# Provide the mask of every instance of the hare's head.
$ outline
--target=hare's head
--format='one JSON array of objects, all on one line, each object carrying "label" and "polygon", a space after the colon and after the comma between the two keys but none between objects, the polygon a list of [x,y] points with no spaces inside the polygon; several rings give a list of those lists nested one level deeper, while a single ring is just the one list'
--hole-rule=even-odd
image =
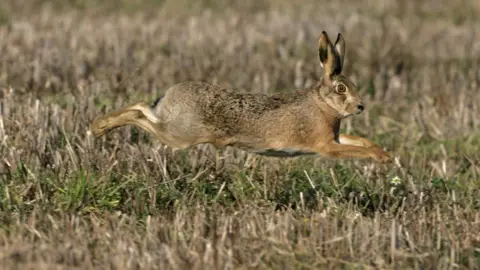
[{"label": "hare's head", "polygon": [[353,82],[343,75],[342,72],[345,54],[345,42],[342,35],[339,33],[335,44],[332,44],[326,32],[323,31],[319,40],[319,55],[321,64],[324,72],[321,84],[319,87],[319,93],[322,100],[326,103],[342,117],[346,117],[354,114],[358,114],[362,112],[364,108],[362,100],[358,94],[356,87]]}]

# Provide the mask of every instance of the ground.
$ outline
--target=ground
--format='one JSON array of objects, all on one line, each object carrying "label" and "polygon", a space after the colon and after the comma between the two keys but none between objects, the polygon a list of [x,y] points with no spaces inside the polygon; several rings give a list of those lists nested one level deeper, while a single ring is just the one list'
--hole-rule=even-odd
[{"label": "ground", "polygon": [[[358,269],[474,269],[480,266],[480,47],[478,36],[480,7],[476,1],[418,0],[353,1],[267,0],[86,1],[7,1],[0,2],[0,260],[5,269]],[[261,157],[231,148],[217,150],[208,145],[174,153],[137,128],[123,127],[97,140],[88,131],[89,124],[98,115],[138,101],[152,102],[172,84],[186,80],[201,80],[242,91],[263,92],[287,91],[312,85],[321,75],[316,42],[323,29],[333,37],[341,31],[347,45],[344,73],[357,84],[367,111],[342,122],[342,132],[364,136],[383,146],[396,158],[392,165],[379,165],[367,160],[335,160],[318,157],[283,158]]]}]

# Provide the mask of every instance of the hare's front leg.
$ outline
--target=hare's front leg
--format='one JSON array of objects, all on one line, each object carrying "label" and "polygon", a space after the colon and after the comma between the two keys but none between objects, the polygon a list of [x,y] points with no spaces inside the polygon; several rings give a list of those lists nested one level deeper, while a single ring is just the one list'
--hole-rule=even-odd
[{"label": "hare's front leg", "polygon": [[339,143],[342,144],[352,145],[361,146],[369,148],[375,148],[373,147],[382,148],[379,146],[367,139],[362,137],[352,135],[340,134],[338,138]]},{"label": "hare's front leg", "polygon": [[357,145],[343,144],[338,143],[333,140],[325,145],[323,145],[319,152],[327,156],[338,158],[371,158],[378,162],[383,163],[391,162],[391,158],[389,154],[378,147],[366,147]]}]

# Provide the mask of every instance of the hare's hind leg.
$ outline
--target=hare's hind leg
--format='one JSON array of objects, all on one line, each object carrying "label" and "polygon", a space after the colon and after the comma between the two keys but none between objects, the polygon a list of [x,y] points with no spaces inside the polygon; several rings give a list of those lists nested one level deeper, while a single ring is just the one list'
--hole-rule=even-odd
[{"label": "hare's hind leg", "polygon": [[[152,123],[158,122],[156,117],[151,112],[149,108],[145,106],[145,103],[142,102],[126,107],[114,112],[109,113],[103,116],[97,117],[93,122],[91,126],[91,130],[95,137],[100,137],[114,129],[122,126],[131,124],[138,125],[140,119],[145,118],[149,120],[153,120]],[[145,129],[150,132],[154,131],[153,126],[149,125],[145,126],[144,124],[140,127]],[[145,115],[145,111],[146,113],[148,116]]]},{"label": "hare's hind leg", "polygon": [[164,126],[156,115],[152,111],[150,106],[143,102],[140,102],[135,104],[99,117],[94,120],[91,126],[91,130],[95,137],[99,137],[107,133],[116,128],[126,125],[134,125],[145,130],[155,136],[162,143],[177,149],[177,143],[166,135],[163,126]]}]

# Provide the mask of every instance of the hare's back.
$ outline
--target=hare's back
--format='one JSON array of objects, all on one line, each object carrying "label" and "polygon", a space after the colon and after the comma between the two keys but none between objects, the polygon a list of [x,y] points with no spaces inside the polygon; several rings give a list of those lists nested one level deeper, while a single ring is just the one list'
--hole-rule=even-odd
[{"label": "hare's back", "polygon": [[194,120],[202,122],[213,114],[223,114],[222,106],[218,106],[229,102],[225,102],[234,94],[229,90],[213,85],[201,82],[191,81],[187,81],[176,84],[167,89],[164,96],[160,100],[154,104],[153,109],[157,116],[161,118],[164,121],[176,120],[180,119],[192,121]]}]

